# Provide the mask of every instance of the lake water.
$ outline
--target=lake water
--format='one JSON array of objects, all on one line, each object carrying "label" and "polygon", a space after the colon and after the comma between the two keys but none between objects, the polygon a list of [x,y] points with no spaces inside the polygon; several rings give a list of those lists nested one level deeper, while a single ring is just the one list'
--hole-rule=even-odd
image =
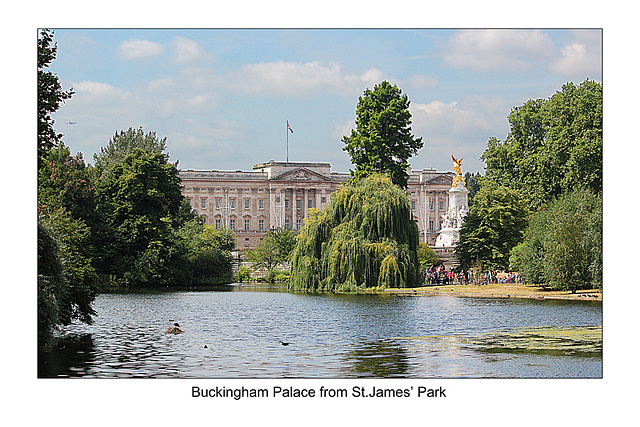
[{"label": "lake water", "polygon": [[[447,296],[348,295],[287,293],[283,287],[238,285],[215,291],[184,291],[180,292],[101,294],[95,300],[94,307],[98,314],[93,325],[75,323],[63,328],[59,340],[50,352],[39,355],[38,377],[250,378],[350,378],[359,377],[434,378],[602,378],[602,303],[596,302],[508,299],[462,298]],[[174,335],[165,333],[174,320],[185,333]]]}]

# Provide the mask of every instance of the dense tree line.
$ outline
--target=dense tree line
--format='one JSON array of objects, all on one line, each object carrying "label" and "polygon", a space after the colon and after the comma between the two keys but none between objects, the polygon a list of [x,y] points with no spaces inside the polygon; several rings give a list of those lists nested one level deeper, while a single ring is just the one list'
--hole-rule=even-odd
[{"label": "dense tree line", "polygon": [[524,235],[524,240],[512,249],[510,256],[510,264],[512,268],[520,271],[529,282],[548,284],[551,288],[575,291],[579,288],[602,288],[602,198],[590,190],[579,189],[564,194],[549,203],[543,208],[534,213]]},{"label": "dense tree line", "polygon": [[511,128],[505,142],[491,137],[481,158],[486,162],[486,177],[499,184],[523,192],[528,199],[531,208],[535,209],[565,193],[578,188],[587,188],[596,193],[602,192],[602,125],[603,121],[602,98],[602,85],[588,79],[577,86],[572,83],[565,84],[560,91],[547,99],[529,100],[521,106],[513,109],[508,117]]},{"label": "dense tree line", "polygon": [[481,158],[486,162],[486,175],[478,178],[479,188],[461,231],[461,240],[456,250],[462,268],[505,269],[519,270],[527,282],[545,284],[553,288],[575,290],[580,287],[602,287],[602,85],[588,79],[577,86],[569,82],[548,99],[530,100],[510,112],[508,119],[512,128],[504,142],[491,137]]},{"label": "dense tree line", "polygon": [[42,30],[38,40],[38,338],[40,348],[46,346],[56,325],[64,325],[76,320],[91,323],[95,313],[91,305],[100,286],[141,287],[180,286],[227,283],[232,281],[231,252],[235,245],[235,237],[231,229],[216,230],[206,224],[197,216],[181,193],[177,164],[170,164],[164,139],[140,129],[116,132],[113,138],[94,158],[95,166],[86,165],[81,153],[74,156],[55,130],[51,114],[73,94],[72,90],[63,91],[58,78],[47,69],[57,54],[52,31]]},{"label": "dense tree line", "polygon": [[465,269],[474,267],[482,271],[493,269],[507,270],[509,266],[509,253],[521,240],[527,223],[529,212],[525,199],[521,193],[506,187],[498,185],[491,181],[484,181],[474,199],[473,203],[460,231],[461,241],[456,248],[456,255],[461,266]]}]

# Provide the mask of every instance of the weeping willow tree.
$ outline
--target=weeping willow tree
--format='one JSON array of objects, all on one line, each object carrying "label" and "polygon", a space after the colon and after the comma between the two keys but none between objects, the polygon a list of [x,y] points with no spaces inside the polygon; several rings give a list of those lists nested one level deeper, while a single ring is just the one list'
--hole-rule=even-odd
[{"label": "weeping willow tree", "polygon": [[327,291],[353,291],[375,287],[409,287],[419,285],[420,271],[417,253],[419,239],[417,225],[412,219],[409,201],[406,193],[392,183],[391,179],[383,175],[374,174],[364,179],[351,181],[333,195],[328,206],[308,221],[302,229],[292,256],[289,290],[318,292]]}]

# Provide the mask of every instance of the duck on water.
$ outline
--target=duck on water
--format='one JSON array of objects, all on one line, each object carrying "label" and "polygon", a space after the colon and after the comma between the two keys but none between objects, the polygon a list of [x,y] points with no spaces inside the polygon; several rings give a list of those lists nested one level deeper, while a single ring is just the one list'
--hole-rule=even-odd
[{"label": "duck on water", "polygon": [[183,332],[180,328],[178,323],[174,323],[173,326],[169,327],[166,333],[173,334],[179,334]]}]

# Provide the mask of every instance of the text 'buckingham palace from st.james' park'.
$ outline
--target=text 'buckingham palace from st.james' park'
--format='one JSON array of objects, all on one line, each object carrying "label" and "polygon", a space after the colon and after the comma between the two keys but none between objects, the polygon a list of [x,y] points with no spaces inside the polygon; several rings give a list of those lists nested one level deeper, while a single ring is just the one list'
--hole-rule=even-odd
[{"label": "text 'buckingham palace from st.james' park'", "polygon": [[[330,163],[296,162],[270,162],[253,166],[253,171],[228,171],[214,170],[206,171],[184,170],[180,172],[183,194],[190,202],[193,209],[204,218],[206,223],[216,227],[229,227],[235,231],[237,250],[241,251],[255,247],[270,228],[285,227],[295,229],[301,228],[311,209],[322,209],[328,205],[331,194],[350,178],[349,173],[332,172]],[[411,171],[408,186],[413,217],[417,223],[421,241],[433,246],[442,225],[442,216],[448,210],[448,191],[451,187],[454,174],[450,172],[439,172],[433,169],[425,169],[421,171]]]}]

